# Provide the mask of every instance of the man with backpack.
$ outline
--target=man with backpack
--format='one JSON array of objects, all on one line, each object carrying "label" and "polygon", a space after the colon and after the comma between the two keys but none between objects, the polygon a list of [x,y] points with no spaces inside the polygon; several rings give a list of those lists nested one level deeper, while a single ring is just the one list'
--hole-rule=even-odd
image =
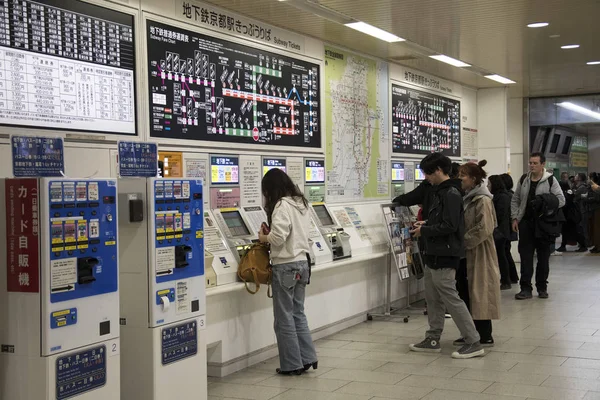
[{"label": "man with backpack", "polygon": [[553,195],[556,199],[556,208],[560,210],[565,204],[565,197],[558,182],[550,173],[545,170],[545,156],[540,153],[531,153],[529,160],[529,173],[522,177],[516,189],[511,202],[512,230],[519,233],[519,251],[521,259],[521,292],[515,295],[516,300],[531,299],[533,290],[532,284],[534,255],[537,251],[536,287],[540,298],[544,299],[548,298],[547,285],[547,280],[549,273],[549,259],[554,247],[551,237],[555,232],[550,232],[546,235],[543,230],[548,224],[542,224],[546,216],[536,211],[535,204],[539,199],[546,200],[551,200]]}]

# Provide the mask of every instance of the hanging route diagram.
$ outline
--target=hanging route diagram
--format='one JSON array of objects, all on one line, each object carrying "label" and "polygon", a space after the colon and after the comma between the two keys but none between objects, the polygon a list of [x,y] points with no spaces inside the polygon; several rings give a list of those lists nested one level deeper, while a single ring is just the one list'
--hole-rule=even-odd
[{"label": "hanging route diagram", "polygon": [[321,147],[319,108],[319,66],[305,61],[259,50],[254,48],[162,24],[148,21],[148,46],[151,122],[151,137],[243,143],[254,143],[306,147]]}]

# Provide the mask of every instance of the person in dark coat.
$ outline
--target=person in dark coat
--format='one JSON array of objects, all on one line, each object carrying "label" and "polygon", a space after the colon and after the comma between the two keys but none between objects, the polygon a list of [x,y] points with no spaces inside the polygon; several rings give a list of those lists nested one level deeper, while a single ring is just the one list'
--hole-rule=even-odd
[{"label": "person in dark coat", "polygon": [[512,288],[510,276],[510,268],[506,253],[506,243],[510,241],[511,224],[510,213],[510,205],[511,199],[509,194],[500,175],[491,175],[488,180],[488,187],[493,196],[493,203],[496,214],[497,226],[494,230],[494,240],[498,261],[501,279],[501,290],[509,290]]},{"label": "person in dark coat", "polygon": [[[511,250],[511,246],[512,242],[518,241],[518,234],[511,229],[511,233],[510,240],[506,241],[505,246],[505,252],[509,267],[509,272],[510,276],[511,284],[519,284],[519,277],[515,262],[513,258]],[[509,174],[505,173],[505,174],[500,175],[503,181],[508,194],[510,199],[512,200],[514,183],[513,178]]]},{"label": "person in dark coat", "polygon": [[562,241],[561,246],[556,250],[559,252],[566,252],[567,250],[566,245],[572,242],[577,242],[579,245],[577,252],[587,252],[586,239],[581,229],[579,229],[582,217],[580,206],[575,201],[575,194],[569,185],[569,184],[562,181],[559,183],[564,194],[566,202],[563,211],[566,220],[562,226]]},{"label": "person in dark coat", "polygon": [[589,222],[590,217],[588,208],[584,200],[587,198],[590,187],[586,173],[578,173],[575,177],[574,198],[574,202],[578,207],[581,214],[581,221],[578,228],[584,237],[586,247],[590,247]]}]

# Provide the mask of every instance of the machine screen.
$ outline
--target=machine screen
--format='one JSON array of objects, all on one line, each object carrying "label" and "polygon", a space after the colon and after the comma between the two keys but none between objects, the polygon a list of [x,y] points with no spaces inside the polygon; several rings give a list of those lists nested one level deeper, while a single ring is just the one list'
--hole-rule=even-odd
[{"label": "machine screen", "polygon": [[239,211],[232,211],[228,212],[222,212],[221,214],[225,222],[231,233],[233,237],[244,236],[251,234],[250,233],[246,225],[243,220]]},{"label": "machine screen", "polygon": [[402,182],[405,180],[405,176],[404,163],[392,163],[392,182],[395,183]]},{"label": "machine screen", "polygon": [[312,207],[315,211],[320,221],[323,226],[330,226],[335,225],[335,224],[325,205],[316,205]]},{"label": "machine screen", "polygon": [[415,180],[417,181],[421,181],[425,180],[425,175],[421,169],[420,168],[420,164],[417,164],[415,170]]},{"label": "machine screen", "polygon": [[287,173],[286,168],[286,159],[276,159],[264,158],[263,161],[263,176],[270,170],[274,168],[277,168]]},{"label": "machine screen", "polygon": [[324,160],[306,160],[305,171],[305,182],[314,184],[319,183],[325,183],[325,169]]},{"label": "machine screen", "polygon": [[239,159],[236,157],[229,157],[213,156],[211,159],[211,183],[219,185],[235,185],[239,184]]}]

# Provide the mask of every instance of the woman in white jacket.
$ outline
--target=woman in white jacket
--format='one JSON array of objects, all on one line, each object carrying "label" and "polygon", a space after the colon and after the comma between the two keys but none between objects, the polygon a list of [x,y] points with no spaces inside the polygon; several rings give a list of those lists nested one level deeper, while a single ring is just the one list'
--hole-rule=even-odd
[{"label": "woman in white jacket", "polygon": [[310,219],[307,200],[285,172],[278,169],[271,169],[262,179],[262,193],[264,197],[269,226],[263,225],[258,235],[261,242],[270,244],[273,275],[274,328],[277,340],[280,362],[277,373],[285,375],[300,375],[312,367],[317,370],[318,365],[316,353],[304,311],[305,290],[309,279],[309,265],[307,259],[309,252],[309,239]]}]

